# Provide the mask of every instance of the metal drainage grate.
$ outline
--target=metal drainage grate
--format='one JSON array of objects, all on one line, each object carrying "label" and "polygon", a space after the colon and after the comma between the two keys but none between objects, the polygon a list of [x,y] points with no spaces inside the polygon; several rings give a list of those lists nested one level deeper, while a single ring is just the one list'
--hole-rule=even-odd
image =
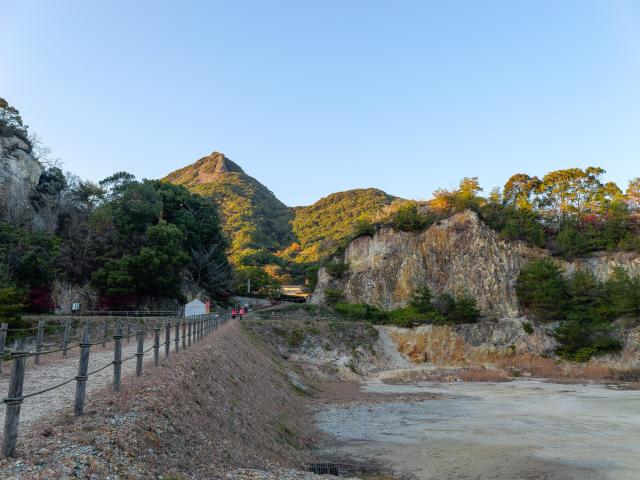
[{"label": "metal drainage grate", "polygon": [[306,464],[306,470],[311,472],[315,474],[320,474],[339,475],[339,468],[338,464],[334,463],[329,463],[324,462],[320,463],[312,463]]}]

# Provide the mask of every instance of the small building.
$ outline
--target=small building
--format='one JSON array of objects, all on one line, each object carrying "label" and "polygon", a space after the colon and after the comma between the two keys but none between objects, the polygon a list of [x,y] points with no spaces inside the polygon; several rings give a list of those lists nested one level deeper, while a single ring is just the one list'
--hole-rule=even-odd
[{"label": "small building", "polygon": [[282,285],[282,294],[288,295],[304,297],[308,296],[307,290],[305,285]]},{"label": "small building", "polygon": [[185,317],[188,317],[197,315],[201,315],[207,313],[207,305],[198,299],[195,299],[188,303],[184,307],[184,311]]}]

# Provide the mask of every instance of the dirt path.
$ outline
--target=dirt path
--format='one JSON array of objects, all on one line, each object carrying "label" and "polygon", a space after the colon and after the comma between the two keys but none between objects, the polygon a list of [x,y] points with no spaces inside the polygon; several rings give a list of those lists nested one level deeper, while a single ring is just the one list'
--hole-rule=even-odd
[{"label": "dirt path", "polygon": [[[53,354],[48,358],[40,366],[35,366],[31,360],[27,363],[24,385],[24,395],[52,386],[75,377],[78,372],[78,354],[77,350],[67,358],[60,357],[61,354]],[[73,381],[61,387],[27,399],[22,403],[20,417],[20,431],[21,435],[39,419],[47,416],[53,412],[65,408],[73,406],[77,382]],[[90,354],[89,373],[113,361],[113,344],[107,344],[107,348],[93,347]],[[89,398],[94,391],[111,383],[113,379],[113,365],[90,376],[87,383],[87,394]],[[127,381],[126,376],[135,372],[136,360],[135,357],[122,364],[123,383]],[[137,348],[135,338],[129,343],[123,342],[123,359],[135,354]],[[5,372],[0,380],[0,395],[6,396],[9,384],[9,379]],[[153,360],[153,351],[149,351],[144,355],[145,365]],[[4,425],[5,413],[6,409],[3,405],[0,409],[0,425]],[[147,337],[144,346],[145,350],[152,346],[153,340]],[[165,354],[161,345],[161,357]]]}]

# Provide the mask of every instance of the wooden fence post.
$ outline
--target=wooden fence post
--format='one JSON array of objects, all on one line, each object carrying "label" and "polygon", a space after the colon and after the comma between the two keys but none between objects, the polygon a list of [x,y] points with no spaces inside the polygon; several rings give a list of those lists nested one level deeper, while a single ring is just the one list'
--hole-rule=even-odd
[{"label": "wooden fence post", "polygon": [[36,344],[35,364],[39,366],[40,360],[40,355],[42,348],[44,334],[45,320],[39,320],[37,329]]},{"label": "wooden fence post", "polygon": [[141,377],[143,368],[143,356],[145,333],[142,329],[143,328],[139,326],[137,334],[137,343],[136,362],[137,360],[136,367],[136,375]]},{"label": "wooden fence post", "polygon": [[170,352],[170,348],[171,324],[170,320],[166,320],[165,331],[165,359],[169,359]]},{"label": "wooden fence post", "polygon": [[2,372],[3,366],[3,362],[4,354],[6,346],[6,340],[8,327],[8,323],[2,323],[0,326],[0,375]]},{"label": "wooden fence post", "polygon": [[131,321],[128,317],[128,312],[127,314],[127,335],[126,333],[127,339],[127,344],[129,343],[131,334]]},{"label": "wooden fence post", "polygon": [[156,320],[156,323],[153,329],[154,335],[154,342],[153,346],[154,352],[154,366],[158,367],[159,363],[159,359],[160,339],[160,327]]},{"label": "wooden fence post", "polygon": [[122,322],[118,321],[114,335],[114,359],[113,363],[114,367],[114,371],[113,390],[117,392],[120,391],[121,381],[122,350],[122,345],[123,331]]},{"label": "wooden fence post", "polygon": [[182,329],[182,349],[184,350],[186,347],[186,332],[188,320],[186,317],[181,319]]},{"label": "wooden fence post", "polygon": [[9,387],[8,396],[4,401],[6,405],[6,412],[4,428],[3,449],[3,453],[5,457],[14,457],[17,441],[20,412],[21,404],[23,400],[22,396],[25,370],[25,364],[28,357],[28,353],[25,349],[23,339],[18,344],[17,351],[12,353],[12,368]]},{"label": "wooden fence post", "polygon": [[63,356],[67,357],[66,356],[68,351],[68,346],[70,337],[71,325],[71,321],[68,319],[65,320],[63,335]]},{"label": "wooden fence post", "polygon": [[102,347],[104,348],[106,347],[108,331],[108,323],[106,320],[103,329],[103,340]]},{"label": "wooden fence post", "polygon": [[175,344],[175,353],[179,352],[180,331],[180,325],[181,321],[180,318],[176,318],[175,331],[175,336],[174,340]]},{"label": "wooden fence post", "polygon": [[83,414],[85,400],[88,366],[89,362],[90,346],[91,348],[90,340],[89,325],[87,324],[84,332],[82,341],[80,345],[81,350],[78,371],[76,378],[75,414],[75,416],[79,416]]},{"label": "wooden fence post", "polygon": [[187,321],[188,325],[187,326],[188,331],[187,338],[187,343],[189,347],[191,344],[192,319],[188,317]]}]

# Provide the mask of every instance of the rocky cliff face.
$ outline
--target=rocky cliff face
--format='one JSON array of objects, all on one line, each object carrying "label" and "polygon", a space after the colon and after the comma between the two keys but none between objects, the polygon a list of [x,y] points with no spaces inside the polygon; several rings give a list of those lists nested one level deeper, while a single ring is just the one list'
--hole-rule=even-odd
[{"label": "rocky cliff face", "polygon": [[0,215],[9,220],[16,220],[19,214],[26,206],[29,192],[37,183],[42,172],[42,166],[32,155],[31,147],[24,139],[0,128]]},{"label": "rocky cliff face", "polygon": [[479,364],[503,356],[518,353],[533,353],[539,355],[551,355],[557,345],[553,338],[540,326],[535,326],[532,334],[527,334],[522,327],[523,318],[506,319],[495,322],[483,322],[476,324],[445,326],[423,325],[413,329],[388,326],[383,327],[393,339],[399,351],[415,363],[422,363],[426,362],[438,365]]},{"label": "rocky cliff face", "polygon": [[[521,313],[515,291],[515,285],[521,268],[532,259],[550,256],[546,250],[529,246],[522,242],[506,241],[482,222],[474,212],[466,211],[439,222],[422,232],[402,232],[387,228],[380,229],[373,237],[363,236],[351,242],[345,252],[343,261],[349,264],[349,269],[341,279],[332,278],[323,268],[319,270],[317,287],[311,298],[312,303],[323,303],[326,288],[339,288],[348,301],[373,304],[388,309],[406,305],[417,288],[426,285],[435,293],[468,294],[475,298],[482,313],[487,316],[517,318]],[[626,253],[605,253],[572,262],[557,261],[568,272],[581,268],[590,270],[600,279],[606,279],[617,265],[626,268],[634,275],[640,274],[640,256]]]}]

